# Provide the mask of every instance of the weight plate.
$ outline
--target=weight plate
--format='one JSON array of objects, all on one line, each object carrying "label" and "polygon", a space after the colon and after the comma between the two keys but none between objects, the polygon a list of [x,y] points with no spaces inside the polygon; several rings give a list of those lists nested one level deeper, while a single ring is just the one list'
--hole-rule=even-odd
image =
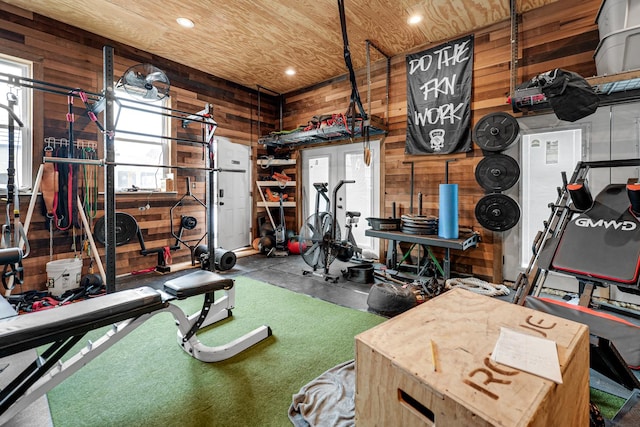
[{"label": "weight plate", "polygon": [[195,217],[191,216],[182,216],[181,221],[181,225],[184,229],[189,230],[190,230],[194,229],[197,225],[197,220]]},{"label": "weight plate", "polygon": [[475,124],[472,134],[473,139],[477,145],[484,150],[493,152],[496,151],[502,151],[512,144],[517,139],[519,132],[519,126],[517,120],[508,113],[498,112],[486,115]]},{"label": "weight plate", "polygon": [[520,175],[520,169],[516,160],[509,156],[501,154],[492,154],[483,158],[478,164],[475,171],[475,176],[478,184],[486,190],[492,192],[498,192],[507,190],[517,183]]},{"label": "weight plate", "polygon": [[[137,235],[138,229],[138,225],[134,217],[124,212],[115,212],[115,234],[116,246],[120,246],[128,243],[131,239]],[[94,236],[96,240],[104,245],[106,244],[105,223],[105,217],[102,217],[96,221],[94,228]]]},{"label": "weight plate", "polygon": [[434,216],[405,215],[401,215],[401,220],[402,226],[409,226],[418,227],[422,226],[424,227],[433,226],[437,226],[438,222],[438,218]]},{"label": "weight plate", "polygon": [[411,227],[405,226],[403,225],[401,231],[406,234],[429,235],[434,235],[438,233],[438,227]]},{"label": "weight plate", "polygon": [[505,231],[510,229],[516,225],[520,218],[520,210],[518,204],[507,195],[499,194],[490,194],[483,197],[478,203],[475,208],[475,215],[479,223],[485,228],[492,231]]}]

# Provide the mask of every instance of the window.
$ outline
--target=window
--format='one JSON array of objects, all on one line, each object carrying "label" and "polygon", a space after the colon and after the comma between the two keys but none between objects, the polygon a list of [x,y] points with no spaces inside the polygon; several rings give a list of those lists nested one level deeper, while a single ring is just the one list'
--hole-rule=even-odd
[{"label": "window", "polygon": [[150,102],[141,102],[132,97],[123,90],[118,89],[116,93],[117,100],[114,113],[116,134],[114,141],[116,166],[115,171],[115,184],[117,190],[124,191],[135,187],[142,190],[157,190],[161,188],[161,180],[164,176],[166,169],[149,167],[129,166],[124,164],[141,164],[153,166],[168,164],[169,156],[169,139],[165,138],[170,135],[170,119],[162,114],[163,108],[167,106],[169,98]]},{"label": "window", "polygon": [[[9,108],[9,100],[12,99],[13,111],[23,124],[22,129],[14,120],[14,133],[13,140],[15,152],[14,162],[15,172],[15,188],[27,188],[32,185],[31,168],[32,150],[31,132],[32,126],[32,105],[31,90],[9,83],[13,80],[10,76],[32,78],[32,63],[16,58],[0,54],[0,94],[0,104]],[[6,109],[0,107],[0,188],[6,188],[8,177],[9,115]]]}]

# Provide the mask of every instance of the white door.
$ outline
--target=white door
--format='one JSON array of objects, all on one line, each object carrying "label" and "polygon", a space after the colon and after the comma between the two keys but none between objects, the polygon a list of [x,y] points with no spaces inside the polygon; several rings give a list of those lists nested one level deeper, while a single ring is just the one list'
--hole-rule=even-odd
[{"label": "white door", "polygon": [[250,192],[251,175],[250,170],[250,146],[233,143],[224,137],[216,137],[216,167],[220,169],[239,170],[244,172],[227,172],[223,171],[215,173],[215,187],[216,191],[214,224],[215,230],[214,246],[230,250],[248,246],[250,242],[251,205]]},{"label": "white door", "polygon": [[[333,193],[336,186],[341,180],[354,180],[355,183],[344,184],[338,192],[336,198],[335,207],[330,205],[329,212],[333,213],[334,207],[342,238],[346,233],[345,227],[346,211],[359,211],[361,215],[358,223],[352,227],[352,232],[358,245],[362,249],[378,254],[378,239],[368,237],[363,233],[367,227],[365,218],[379,216],[379,145],[379,141],[372,141],[370,145],[372,154],[370,167],[364,164],[363,145],[359,143],[345,145],[303,149],[302,154],[303,215],[305,219],[315,212],[317,191],[312,184],[319,182],[324,182],[328,183],[327,197],[333,202]],[[327,211],[324,199],[320,198],[320,211]]]},{"label": "white door", "polygon": [[562,185],[561,174],[565,172],[569,180],[576,165],[582,158],[582,137],[581,128],[526,134],[522,136],[522,208],[521,267],[525,268],[530,261],[534,239],[538,231],[542,230],[544,221],[548,220],[551,211],[548,205],[558,199],[557,187]]}]

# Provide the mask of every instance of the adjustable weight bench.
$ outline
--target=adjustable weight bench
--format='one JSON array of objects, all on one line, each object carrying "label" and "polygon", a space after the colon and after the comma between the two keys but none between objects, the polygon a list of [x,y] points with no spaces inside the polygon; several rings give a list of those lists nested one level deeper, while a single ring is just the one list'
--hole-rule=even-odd
[{"label": "adjustable weight bench", "polygon": [[[11,358],[33,357],[33,361],[19,373],[7,379],[1,377],[12,373],[10,368],[3,369],[0,376],[6,386],[0,392],[0,426],[138,327],[155,314],[167,311],[173,315],[178,326],[177,339],[179,344],[189,355],[203,362],[213,362],[227,359],[271,336],[271,328],[263,325],[227,344],[213,347],[203,344],[197,337],[197,332],[204,327],[231,316],[235,301],[234,281],[207,270],[200,270],[166,282],[162,290],[145,287],[122,291],[42,311],[0,319],[0,367],[11,363]],[[87,345],[66,361],[60,361],[88,332],[109,325],[113,325],[104,335],[94,342],[89,341]],[[204,295],[203,308],[198,312],[190,316],[171,301],[185,299],[197,295]],[[35,348],[48,345],[41,355],[37,355]],[[224,295],[216,300],[213,295],[217,291],[224,291]]]}]

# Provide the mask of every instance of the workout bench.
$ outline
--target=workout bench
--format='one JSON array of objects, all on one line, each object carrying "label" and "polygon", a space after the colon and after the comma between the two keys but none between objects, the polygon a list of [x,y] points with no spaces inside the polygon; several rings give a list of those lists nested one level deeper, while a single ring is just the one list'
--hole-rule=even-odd
[{"label": "workout bench", "polygon": [[[19,373],[4,381],[7,385],[0,393],[0,425],[2,425],[33,402],[141,325],[153,315],[167,311],[173,315],[178,326],[177,337],[178,343],[189,355],[203,362],[214,362],[228,359],[272,335],[271,328],[263,325],[227,344],[213,347],[201,343],[196,332],[207,326],[231,316],[235,301],[234,281],[207,270],[199,270],[184,276],[167,281],[161,290],[145,287],[122,291],[47,310],[0,319],[0,365],[11,363],[10,356],[23,358],[30,354],[34,360]],[[61,358],[75,346],[87,332],[107,325],[114,325],[104,335],[94,342],[90,342],[74,356],[63,362]],[[188,317],[181,308],[170,302],[188,298],[197,295],[204,295],[203,309]],[[36,355],[35,349],[46,344],[50,345],[40,355]],[[213,293],[223,290],[225,295],[216,300]],[[9,374],[10,369],[3,369],[0,376]]]}]

